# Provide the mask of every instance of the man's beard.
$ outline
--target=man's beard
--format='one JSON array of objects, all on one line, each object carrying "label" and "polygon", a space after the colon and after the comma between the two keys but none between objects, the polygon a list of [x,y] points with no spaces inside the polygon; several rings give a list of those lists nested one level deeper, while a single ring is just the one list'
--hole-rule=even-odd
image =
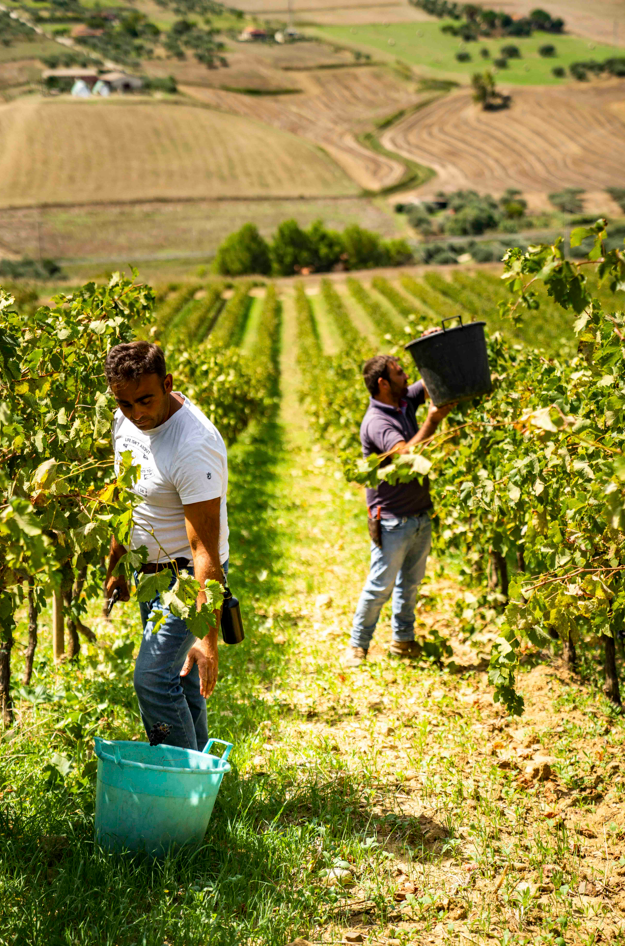
[{"label": "man's beard", "polygon": [[393,398],[398,401],[405,399],[408,393],[408,384],[401,386],[397,384],[392,384],[392,390]]}]

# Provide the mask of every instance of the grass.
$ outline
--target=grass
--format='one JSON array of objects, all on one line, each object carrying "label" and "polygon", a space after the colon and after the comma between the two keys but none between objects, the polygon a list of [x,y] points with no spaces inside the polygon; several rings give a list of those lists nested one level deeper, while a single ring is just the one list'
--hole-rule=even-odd
[{"label": "grass", "polygon": [[[584,678],[572,678],[556,663],[536,665],[539,655],[528,651],[520,685],[529,706],[524,719],[507,719],[493,703],[481,662],[495,628],[488,594],[478,598],[461,584],[456,562],[431,563],[418,610],[419,634],[435,628],[453,639],[455,664],[442,671],[426,662],[412,667],[388,661],[384,649],[390,626],[385,610],[368,663],[360,670],[344,670],[337,661],[369,558],[361,495],[342,480],[336,460],[312,444],[298,402],[293,311],[285,305],[281,414],[254,428],[231,450],[231,585],[243,603],[247,641],[238,647],[220,649],[220,682],[208,705],[210,734],[234,742],[233,771],[225,777],[203,848],[155,864],[110,856],[93,842],[94,766],[91,737],[143,738],[132,688],[132,650],[141,638],[135,604],[122,605],[111,628],[91,614],[101,644],[83,653],[79,665],[52,666],[46,612],[32,687],[22,691],[17,726],[0,739],[0,941],[31,946],[192,946],[283,946],[300,935],[315,942],[340,943],[349,929],[370,944],[486,943],[585,946],[625,943],[621,901],[624,845],[623,724],[589,686],[598,668],[588,664]],[[550,756],[553,776],[543,783],[523,774],[526,764],[542,754]],[[348,870],[348,887],[330,885],[327,871]],[[17,654],[23,648],[25,628],[19,625]]]},{"label": "grass", "polygon": [[[315,26],[315,31],[324,38],[385,55],[417,67],[429,74],[443,73],[464,77],[467,81],[473,72],[491,67],[493,59],[499,57],[501,47],[510,44],[520,47],[522,59],[509,59],[508,68],[498,71],[498,81],[506,84],[527,85],[545,85],[558,84],[572,80],[555,78],[551,71],[554,66],[568,67],[572,62],[591,59],[602,60],[622,53],[620,49],[610,45],[592,44],[573,36],[552,36],[537,32],[527,38],[508,37],[465,43],[459,38],[441,32],[441,27],[446,21],[387,24],[376,23],[356,26]],[[557,52],[556,57],[544,58],[539,56],[537,48],[548,43],[554,44]],[[470,53],[473,59],[467,63],[458,62],[454,55],[461,49]],[[490,60],[481,59],[480,51],[483,47],[490,51]]]},{"label": "grass", "polygon": [[383,189],[382,193],[388,194],[411,187],[419,187],[435,176],[435,172],[431,169],[385,148],[375,133],[371,132],[365,132],[357,136],[358,140],[372,150],[387,157],[397,160],[405,166],[405,171],[400,181],[396,184]]},{"label": "grass", "polygon": [[72,279],[85,279],[106,272],[106,264],[124,265],[129,262],[141,262],[141,272],[151,281],[162,282],[179,277],[180,264],[176,260],[187,260],[184,271],[195,268],[213,256],[218,246],[226,236],[252,220],[268,238],[285,219],[294,218],[303,226],[308,226],[316,219],[323,219],[328,226],[340,229],[355,222],[389,237],[403,235],[405,219],[374,199],[349,197],[344,199],[327,198],[194,201],[157,201],[140,203],[58,207],[7,211],[0,217],[0,245],[10,248],[19,256],[38,257],[38,236],[42,255],[75,263],[64,267]]},{"label": "grass", "polygon": [[243,117],[228,115],[200,106],[169,104],[143,100],[107,102],[27,99],[0,107],[0,133],[5,144],[0,162],[0,206],[18,206],[183,198],[232,197],[314,197],[355,194],[358,190],[337,165],[320,150],[302,139]]},{"label": "grass", "polygon": [[59,50],[58,44],[51,40],[38,37],[32,41],[26,42],[15,42],[8,46],[0,45],[0,63],[11,62],[15,62],[23,60],[35,60],[42,57],[58,54]]}]

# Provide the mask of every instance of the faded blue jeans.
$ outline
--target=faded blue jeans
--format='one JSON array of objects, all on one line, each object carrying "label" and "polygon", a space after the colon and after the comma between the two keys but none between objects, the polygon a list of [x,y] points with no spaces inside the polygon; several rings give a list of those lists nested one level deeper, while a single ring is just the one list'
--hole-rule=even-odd
[{"label": "faded blue jeans", "polygon": [[415,516],[381,520],[382,530],[382,550],[371,542],[371,558],[370,571],[355,612],[350,645],[368,650],[382,607],[392,594],[392,628],[394,640],[404,642],[414,640],[415,607],[418,589],[425,574],[427,559],[431,546],[431,521],[428,511]]},{"label": "faded blue jeans", "polygon": [[[143,638],[134,668],[134,685],[145,730],[147,735],[156,722],[166,722],[171,728],[165,744],[202,751],[208,740],[206,702],[200,691],[199,671],[196,663],[187,676],[181,678],[180,673],[190,649],[197,639],[188,629],[184,620],[177,617],[161,604],[159,594],[153,600],[139,603],[143,629]],[[151,612],[156,608],[165,612],[166,617],[155,634],[152,630]],[[228,561],[221,565],[225,574],[228,570]],[[189,566],[187,570],[193,575],[193,567]],[[170,588],[176,580],[173,573]]]}]

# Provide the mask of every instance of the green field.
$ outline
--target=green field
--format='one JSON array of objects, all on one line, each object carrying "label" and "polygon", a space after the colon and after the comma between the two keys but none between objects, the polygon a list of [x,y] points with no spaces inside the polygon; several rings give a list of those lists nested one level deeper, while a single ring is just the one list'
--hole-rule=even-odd
[{"label": "green field", "polygon": [[0,63],[9,62],[17,62],[23,60],[31,60],[56,54],[64,50],[55,42],[44,37],[39,37],[30,42],[15,42],[8,46],[0,45]]},{"label": "green field", "polygon": [[[508,68],[499,70],[499,79],[507,83],[525,85],[542,85],[563,83],[571,79],[558,79],[551,74],[554,66],[568,67],[573,62],[592,59],[602,60],[619,54],[620,50],[615,46],[594,44],[573,36],[554,36],[537,32],[530,38],[507,37],[494,39],[481,39],[476,42],[465,43],[460,38],[443,33],[441,27],[446,21],[408,24],[400,23],[386,25],[379,23],[356,26],[327,26],[317,28],[317,32],[325,38],[364,49],[374,54],[382,52],[389,57],[400,60],[412,66],[423,67],[424,71],[455,74],[461,79],[469,76],[478,69],[486,69],[498,57],[503,46],[516,44],[521,52],[521,59],[510,59]],[[549,43],[554,45],[557,53],[556,57],[544,58],[538,55],[539,47]],[[461,50],[469,52],[472,58],[470,62],[458,62],[454,56]],[[489,49],[490,59],[483,59],[480,54],[482,48]]]}]

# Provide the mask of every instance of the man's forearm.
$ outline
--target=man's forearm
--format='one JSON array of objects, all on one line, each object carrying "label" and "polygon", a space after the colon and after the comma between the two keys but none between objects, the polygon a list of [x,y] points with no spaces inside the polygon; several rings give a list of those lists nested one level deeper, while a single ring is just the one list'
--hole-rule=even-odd
[{"label": "man's forearm", "polygon": [[[199,581],[201,588],[204,588],[206,580],[215,580],[223,584],[224,575],[219,560],[219,555],[218,548],[214,548],[208,549],[203,546],[192,549],[195,578]],[[198,595],[197,604],[198,608],[206,602],[206,596],[204,591],[200,591]],[[211,633],[216,635],[221,611],[215,611],[216,619],[216,627]]]},{"label": "man's forearm", "polygon": [[428,415],[425,421],[416,434],[407,444],[408,448],[426,440],[433,436],[441,422]]},{"label": "man's forearm", "polygon": [[114,536],[111,539],[108,565],[106,578],[107,582],[111,576],[116,565],[126,552],[125,547],[120,544]]}]

